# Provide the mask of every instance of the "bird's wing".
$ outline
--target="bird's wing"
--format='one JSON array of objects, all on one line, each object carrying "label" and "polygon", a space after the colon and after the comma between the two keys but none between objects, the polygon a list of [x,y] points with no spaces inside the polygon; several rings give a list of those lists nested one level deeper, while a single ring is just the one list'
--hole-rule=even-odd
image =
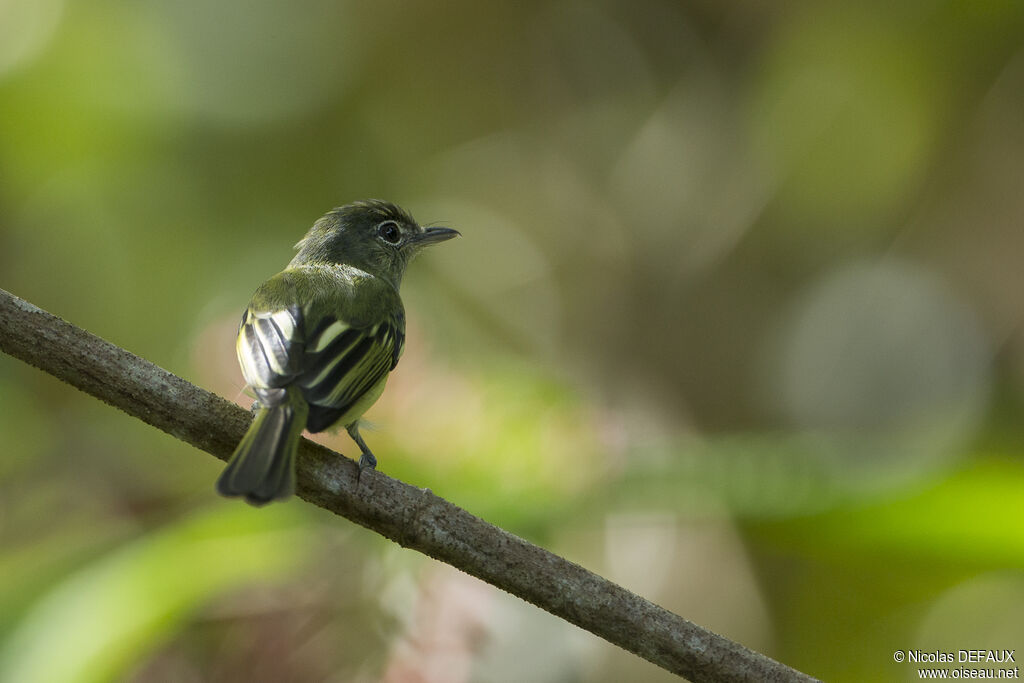
[{"label": "bird's wing", "polygon": [[[369,290],[340,286],[336,282],[312,279],[325,277],[322,272],[292,270],[278,274],[258,290],[243,317],[236,348],[245,379],[258,394],[293,384],[299,385],[308,403],[330,409],[339,416],[395,368],[404,346],[404,311],[396,294],[390,286],[373,296],[366,296]],[[364,282],[362,287],[378,287],[375,283]]]},{"label": "bird's wing", "polygon": [[250,305],[243,315],[236,343],[236,351],[246,382],[257,392],[280,388],[289,384],[301,372],[305,346],[303,328],[303,315],[300,307],[295,305],[275,310],[257,310]]},{"label": "bird's wing", "polygon": [[370,327],[359,327],[338,318],[328,317],[322,319],[309,338],[306,346],[302,372],[295,382],[302,388],[304,396],[311,404],[343,410],[352,405],[395,367],[404,342],[404,325],[392,315]]}]

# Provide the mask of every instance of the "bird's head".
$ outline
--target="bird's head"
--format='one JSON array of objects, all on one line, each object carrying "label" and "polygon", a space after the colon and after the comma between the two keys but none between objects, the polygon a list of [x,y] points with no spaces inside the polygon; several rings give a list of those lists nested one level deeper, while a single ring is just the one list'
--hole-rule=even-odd
[{"label": "bird's head", "polygon": [[352,265],[391,282],[397,289],[408,264],[423,247],[447,240],[460,234],[457,230],[441,227],[424,227],[418,224],[409,213],[392,203],[380,200],[361,200],[332,210],[319,219],[296,247],[299,251],[290,265],[303,265],[319,263]]}]

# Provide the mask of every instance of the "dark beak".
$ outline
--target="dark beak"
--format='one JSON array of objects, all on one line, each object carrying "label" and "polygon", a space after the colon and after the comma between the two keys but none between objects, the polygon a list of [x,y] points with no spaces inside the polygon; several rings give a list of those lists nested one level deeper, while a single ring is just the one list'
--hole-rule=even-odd
[{"label": "dark beak", "polygon": [[425,228],[424,232],[418,234],[412,237],[410,241],[418,246],[425,246],[441,242],[462,235],[458,231],[450,228],[440,227]]}]

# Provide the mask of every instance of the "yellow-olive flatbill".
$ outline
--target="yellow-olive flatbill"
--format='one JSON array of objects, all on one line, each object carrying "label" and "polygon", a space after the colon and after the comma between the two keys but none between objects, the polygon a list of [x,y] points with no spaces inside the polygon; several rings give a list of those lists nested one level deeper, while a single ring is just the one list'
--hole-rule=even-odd
[{"label": "yellow-olive flatbill", "polygon": [[298,252],[285,269],[260,285],[242,317],[236,348],[243,375],[256,396],[254,420],[217,482],[217,491],[226,496],[241,496],[254,506],[291,496],[295,486],[295,455],[302,431],[319,432],[336,425],[344,426],[361,451],[360,467],[375,467],[376,459],[359,434],[358,419],[378,399],[404,348],[405,313],[398,291],[407,265],[422,248],[460,235],[451,228],[419,226],[412,216],[394,204],[379,200],[363,200],[337,208],[320,218],[296,246]]}]

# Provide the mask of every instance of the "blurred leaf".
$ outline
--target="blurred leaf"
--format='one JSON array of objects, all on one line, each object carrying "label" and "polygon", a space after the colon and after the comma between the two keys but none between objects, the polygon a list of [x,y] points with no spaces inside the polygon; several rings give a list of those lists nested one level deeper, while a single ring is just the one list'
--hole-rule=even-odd
[{"label": "blurred leaf", "polygon": [[[119,525],[108,520],[101,523],[80,518],[76,524],[66,526],[53,534],[39,534],[22,544],[8,542],[0,561],[0,644],[8,636],[11,630],[31,604],[70,573],[92,560],[101,552],[108,550],[129,531],[129,524]],[[53,499],[51,505],[60,504]]]},{"label": "blurred leaf", "polygon": [[0,680],[44,682],[101,681],[117,677],[153,645],[174,632],[186,615],[220,592],[250,581],[277,578],[301,561],[306,532],[299,526],[295,508],[278,507],[256,512],[237,504],[226,504],[146,536],[90,564],[57,585],[33,607],[0,649]]},{"label": "blurred leaf", "polygon": [[63,12],[64,0],[5,0],[0,6],[0,14],[4,18],[0,23],[0,80],[16,69],[32,61],[47,45],[52,38]]},{"label": "blurred leaf", "polygon": [[980,459],[936,483],[880,500],[848,505],[822,514],[775,523],[756,524],[754,528],[762,539],[812,555],[914,558],[919,561],[974,567],[1020,567],[1024,564],[1024,467],[1018,462],[993,458]]}]

